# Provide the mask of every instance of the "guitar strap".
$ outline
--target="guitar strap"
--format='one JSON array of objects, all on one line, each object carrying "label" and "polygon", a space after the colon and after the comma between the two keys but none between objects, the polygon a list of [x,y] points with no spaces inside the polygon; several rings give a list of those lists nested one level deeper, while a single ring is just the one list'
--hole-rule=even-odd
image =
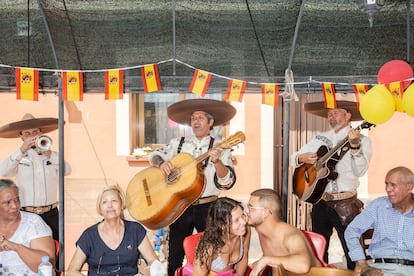
[{"label": "guitar strap", "polygon": [[177,153],[178,155],[181,151],[182,147],[184,143],[185,137],[181,137],[179,145],[177,149]]},{"label": "guitar strap", "polygon": [[[181,137],[180,142],[177,149],[177,153],[178,155],[181,151],[183,145],[185,141],[185,137]],[[214,138],[210,136],[210,141],[208,149],[209,150],[213,147],[214,143]],[[210,158],[209,156],[208,158],[204,160],[202,167],[203,170],[207,165]]]}]

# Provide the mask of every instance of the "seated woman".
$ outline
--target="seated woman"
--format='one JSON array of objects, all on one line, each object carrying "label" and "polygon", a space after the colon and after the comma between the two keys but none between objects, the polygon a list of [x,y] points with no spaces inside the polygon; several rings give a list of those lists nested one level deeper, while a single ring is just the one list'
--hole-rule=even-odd
[{"label": "seated woman", "polygon": [[138,260],[140,252],[150,266],[152,275],[165,275],[165,267],[158,259],[147,236],[147,231],[140,223],[124,220],[123,211],[126,207],[126,198],[124,193],[119,186],[107,186],[101,192],[98,197],[96,206],[98,214],[102,215],[104,219],[100,222],[91,226],[84,231],[78,241],[76,250],[68,267],[66,275],[84,275],[80,272],[85,262],[88,264],[88,275],[136,275],[138,272]]},{"label": "seated woman", "polygon": [[225,197],[219,199],[211,205],[208,214],[206,224],[206,228],[197,248],[195,257],[193,275],[244,275],[248,264],[248,251],[250,243],[250,230],[247,226],[247,218],[241,203],[235,200]]},{"label": "seated woman", "polygon": [[3,270],[14,275],[26,275],[33,276],[37,275],[38,267],[41,262],[42,256],[49,256],[51,264],[55,263],[55,248],[50,227],[43,221],[41,217],[36,214],[20,211],[21,207],[18,188],[13,181],[6,179],[0,179],[0,262],[3,266]]}]

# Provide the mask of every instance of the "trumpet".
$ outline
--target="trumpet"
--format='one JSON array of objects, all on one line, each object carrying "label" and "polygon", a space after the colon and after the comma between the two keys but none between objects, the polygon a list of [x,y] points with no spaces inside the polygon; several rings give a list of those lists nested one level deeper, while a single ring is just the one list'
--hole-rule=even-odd
[{"label": "trumpet", "polygon": [[53,142],[51,138],[50,137],[45,135],[40,135],[42,136],[38,136],[35,141],[35,149],[39,154],[50,150],[52,146]]}]

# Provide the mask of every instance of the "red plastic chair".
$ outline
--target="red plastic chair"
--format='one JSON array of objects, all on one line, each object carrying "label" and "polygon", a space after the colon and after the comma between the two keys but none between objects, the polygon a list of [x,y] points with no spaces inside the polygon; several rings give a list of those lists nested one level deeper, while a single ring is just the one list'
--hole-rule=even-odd
[{"label": "red plastic chair", "polygon": [[[188,236],[184,239],[183,244],[184,252],[186,257],[187,263],[192,264],[193,264],[195,257],[196,250],[200,239],[204,232],[198,232],[200,233],[193,234],[189,236]],[[182,275],[183,267],[179,267],[175,272],[175,276],[180,276]]]},{"label": "red plastic chair", "polygon": [[326,248],[326,240],[324,236],[318,233],[306,230],[301,230],[304,234],[306,237],[312,248],[313,252],[320,262],[323,267],[336,267],[332,265],[325,263],[324,258],[324,256]]}]

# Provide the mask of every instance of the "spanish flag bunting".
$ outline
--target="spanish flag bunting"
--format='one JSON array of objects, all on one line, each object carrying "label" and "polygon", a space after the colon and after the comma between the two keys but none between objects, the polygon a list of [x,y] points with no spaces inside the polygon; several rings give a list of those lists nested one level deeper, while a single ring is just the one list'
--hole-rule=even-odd
[{"label": "spanish flag bunting", "polygon": [[365,94],[366,94],[369,89],[367,84],[353,84],[353,87],[355,95],[357,106],[359,110],[360,102],[360,101]]},{"label": "spanish flag bunting", "polygon": [[329,108],[332,109],[337,107],[336,103],[335,88],[333,83],[322,83],[322,89],[324,97],[325,108]]},{"label": "spanish flag bunting", "polygon": [[393,97],[395,102],[396,108],[395,110],[400,112],[404,112],[404,108],[402,103],[403,93],[404,91],[402,82],[393,82],[386,85],[391,93],[391,94]]},{"label": "spanish flag bunting", "polygon": [[226,100],[231,101],[236,101],[240,102],[242,101],[246,86],[246,82],[244,81],[233,79],[234,80],[229,80],[228,85],[226,97]]},{"label": "spanish flag bunting", "polygon": [[202,70],[196,69],[193,76],[189,89],[189,91],[200,96],[205,96],[205,95],[207,91],[212,77],[211,73]]},{"label": "spanish flag bunting", "polygon": [[149,64],[151,65],[146,65],[141,68],[142,79],[144,87],[144,91],[147,93],[162,90],[160,79],[158,71],[158,65],[156,64]]},{"label": "spanish flag bunting", "polygon": [[19,100],[23,100],[38,101],[39,83],[39,71],[34,69],[16,68],[15,72],[16,82],[16,98]]},{"label": "spanish flag bunting", "polygon": [[65,71],[63,72],[62,73],[62,84],[63,100],[66,101],[82,101],[83,99],[83,77],[82,72],[74,71],[67,72]]},{"label": "spanish flag bunting", "polygon": [[105,92],[105,100],[112,100],[123,99],[124,87],[123,74],[123,70],[109,70],[104,72]]},{"label": "spanish flag bunting", "polygon": [[265,83],[267,84],[262,84],[262,104],[274,106],[277,106],[278,104],[279,89],[279,85],[278,84],[270,83]]}]

